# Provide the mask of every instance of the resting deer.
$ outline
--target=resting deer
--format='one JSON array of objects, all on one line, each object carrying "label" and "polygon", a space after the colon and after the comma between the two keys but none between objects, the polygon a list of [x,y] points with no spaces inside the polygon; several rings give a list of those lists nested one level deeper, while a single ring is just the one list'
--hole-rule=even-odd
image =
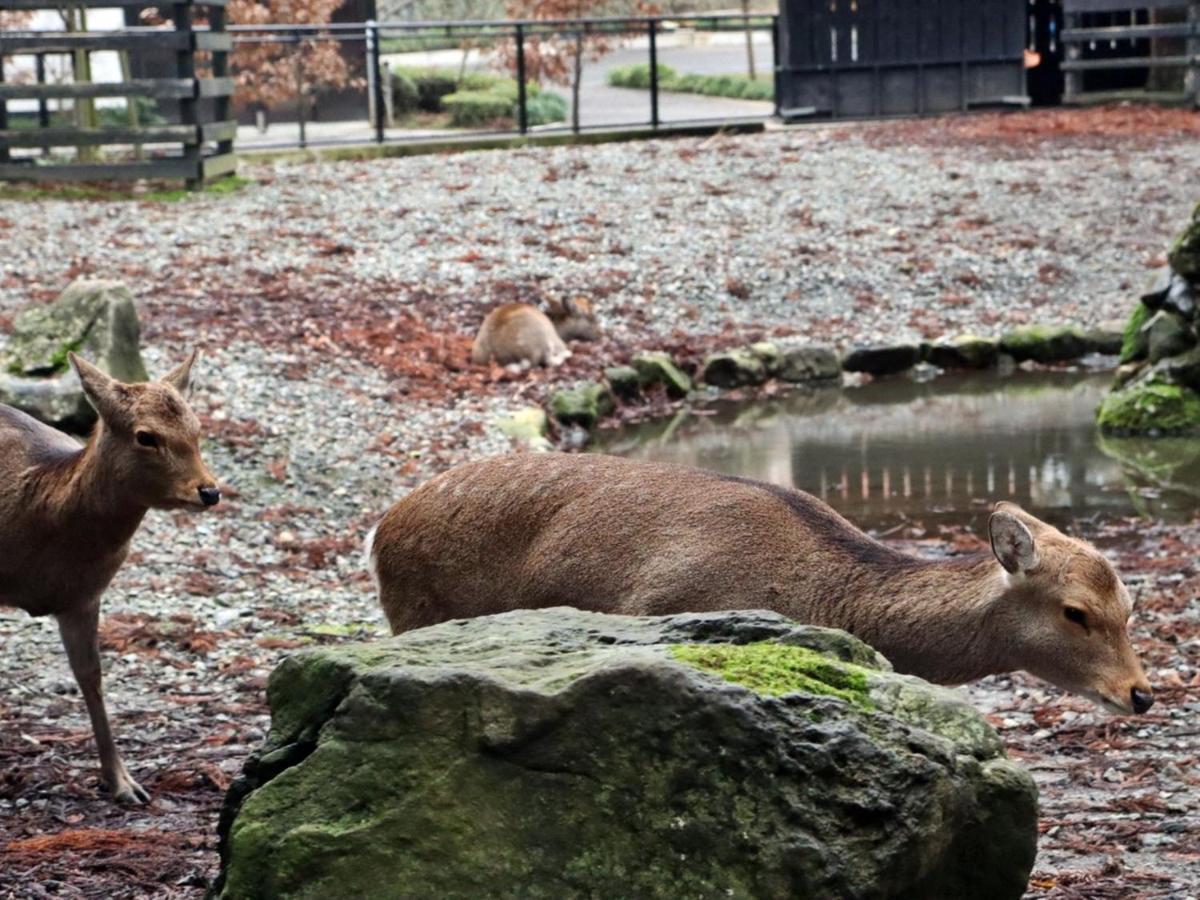
[{"label": "resting deer", "polygon": [[647,614],[766,608],[802,622],[847,630],[881,651],[899,671],[948,685],[1021,669],[1120,713],[1148,711],[1154,696],[1125,631],[1133,602],[1112,566],[1098,551],[1007,503],[998,503],[988,523],[992,552],[933,562],[908,556],[867,536],[814,496],[773,485],[704,471],[597,455],[527,454],[463,464],[427,482],[391,508],[368,538],[367,557],[387,619],[396,633],[450,619],[564,604],[606,613]]},{"label": "resting deer", "polygon": [[493,360],[502,365],[546,366],[551,367],[559,365],[571,355],[565,340],[595,340],[600,335],[595,315],[587,301],[581,298],[567,301],[550,300],[548,315],[530,305],[518,303],[504,305],[494,310],[486,317],[473,345],[472,362],[483,364]]},{"label": "resting deer", "polygon": [[68,659],[90,716],[100,756],[102,780],[117,801],[146,803],[149,794],[127,772],[112,737],[103,699],[97,629],[101,596],[127,555],[131,539],[149,509],[206,508],[219,503],[220,491],[199,454],[200,423],[184,399],[196,353],[158,383],[122,384],[73,354],[69,357],[85,393],[100,419],[85,447],[15,409],[0,404],[0,606],[14,606],[36,616],[55,615]]}]

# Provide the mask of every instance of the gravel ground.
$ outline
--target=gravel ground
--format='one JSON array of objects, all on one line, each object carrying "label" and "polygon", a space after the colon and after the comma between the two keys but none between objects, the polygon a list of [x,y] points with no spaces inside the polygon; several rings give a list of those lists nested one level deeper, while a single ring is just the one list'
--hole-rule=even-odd
[{"label": "gravel ground", "polygon": [[[1027,321],[1096,323],[1125,316],[1134,292],[1197,200],[1192,173],[1200,169],[1200,116],[1120,109],[798,129],[760,135],[331,164],[280,164],[249,169],[256,183],[235,194],[170,203],[0,200],[0,335],[27,303],[49,300],[79,275],[123,278],[140,298],[149,368],[162,373],[194,343],[205,351],[194,404],[212,438],[205,452],[229,499],[207,516],[151,513],[106,601],[107,693],[128,763],[157,799],[149,810],[118,810],[98,801],[90,732],[51,623],[0,610],[0,841],[0,896],[198,895],[215,870],[213,827],[222,790],[267,726],[261,688],[279,656],[301,645],[384,633],[359,557],[360,539],[375,517],[405,490],[453,463],[508,448],[491,423],[495,416],[541,398],[555,379],[583,377],[641,347],[668,348],[687,361],[706,349],[769,335],[803,335],[840,344],[926,337],[964,330],[991,333]],[[467,363],[472,331],[492,304],[553,292],[592,296],[608,333],[604,342],[580,348],[564,372],[519,376]],[[1018,741],[1046,729],[1041,688],[1015,695],[1005,684],[975,694],[1037,772],[1059,766],[1054,744]],[[1107,852],[1056,850],[1049,823],[1033,896],[1089,896],[1081,885],[1121,882]],[[1141,896],[1189,896],[1198,889],[1169,858]],[[1093,808],[1096,798],[1067,779],[1046,823]],[[1074,716],[1051,724],[1105,731],[1104,719],[1056,696],[1047,707]],[[1194,821],[1184,843],[1161,855],[1199,853]],[[1177,759],[1194,766],[1197,739],[1189,737]],[[1142,735],[1134,723],[1115,726],[1131,746]]]}]

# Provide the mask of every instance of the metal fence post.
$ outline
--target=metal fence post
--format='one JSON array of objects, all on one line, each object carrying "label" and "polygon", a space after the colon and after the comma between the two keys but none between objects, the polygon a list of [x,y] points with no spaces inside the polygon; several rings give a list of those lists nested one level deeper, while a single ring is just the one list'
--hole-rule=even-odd
[{"label": "metal fence post", "polygon": [[657,21],[651,18],[648,23],[649,39],[649,68],[651,103],[651,125],[652,129],[658,129],[660,123],[659,108],[659,94],[657,48]]},{"label": "metal fence post", "polygon": [[523,135],[527,133],[528,127],[526,70],[524,35],[524,24],[518,23],[515,28],[517,79],[518,122],[519,132]]},{"label": "metal fence post", "polygon": [[772,64],[773,76],[774,116],[779,117],[781,113],[781,72],[780,49],[780,16],[776,13],[771,20]]},{"label": "metal fence post", "polygon": [[293,34],[295,45],[293,62],[294,68],[294,76],[296,84],[297,110],[299,130],[299,145],[301,149],[305,149],[307,145],[306,132],[306,105],[304,97],[303,64],[301,57],[302,44],[301,35],[298,31]]},{"label": "metal fence post", "polygon": [[366,36],[369,60],[372,97],[374,112],[375,136],[376,142],[382,144],[385,140],[385,129],[384,112],[385,106],[383,84],[381,73],[381,53],[379,29],[376,20],[369,20],[366,24]]},{"label": "metal fence post", "polygon": [[[6,130],[8,126],[7,104],[4,98],[0,96],[0,130]],[[7,141],[0,143],[0,162],[8,162],[10,159],[10,153]],[[0,52],[0,84],[4,84],[4,56]]]}]

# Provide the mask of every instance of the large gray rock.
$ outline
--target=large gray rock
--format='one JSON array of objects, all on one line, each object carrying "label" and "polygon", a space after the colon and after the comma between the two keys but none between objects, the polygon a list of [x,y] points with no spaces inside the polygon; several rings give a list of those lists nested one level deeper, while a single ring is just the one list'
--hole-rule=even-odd
[{"label": "large gray rock", "polygon": [[70,350],[78,353],[114,377],[125,382],[146,382],[147,375],[139,350],[140,326],[132,294],[122,283],[111,281],[75,281],[52,304],[27,309],[19,316],[0,358],[0,402],[14,406],[49,424],[72,430],[86,430],[97,418],[87,402],[66,357]]},{"label": "large gray rock", "polygon": [[841,632],[801,626],[773,613],[751,611],[649,618],[616,617],[560,608],[452,622],[371,644],[313,650],[286,659],[269,681],[272,733],[230,791],[220,824],[222,867],[216,893],[224,898],[313,897],[563,898],[570,897],[706,898],[725,897],[1017,898],[1024,890],[1036,848],[1036,790],[1030,777],[1005,757],[996,732],[954,693],[893,672],[872,649]]}]

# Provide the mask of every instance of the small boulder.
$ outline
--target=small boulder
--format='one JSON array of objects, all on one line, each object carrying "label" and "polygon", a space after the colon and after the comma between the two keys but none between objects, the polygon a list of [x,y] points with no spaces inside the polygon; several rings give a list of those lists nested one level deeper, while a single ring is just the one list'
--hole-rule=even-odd
[{"label": "small boulder", "polygon": [[1193,212],[1192,219],[1172,245],[1168,253],[1168,260],[1173,271],[1193,282],[1200,282],[1200,203]]},{"label": "small boulder", "polygon": [[1020,328],[1006,334],[1001,338],[1000,349],[1020,362],[1028,360],[1044,364],[1072,361],[1088,353],[1088,345],[1081,331],[1072,326],[1058,326],[1031,325]]},{"label": "small boulder", "polygon": [[737,897],[1020,898],[1036,852],[1037,794],[1032,777],[1006,758],[997,733],[959,695],[895,673],[876,652],[842,632],[798,625],[779,614],[751,611],[651,617],[612,616],[560,608],[520,611],[422,628],[387,640],[300,653],[284,661],[269,680],[272,732],[229,791],[219,825],[221,870],[213,896],[227,898],[302,896],[557,897]]},{"label": "small boulder", "polygon": [[547,437],[549,429],[549,421],[544,409],[534,406],[520,410],[509,416],[497,420],[497,426],[510,439],[531,449],[542,451],[553,449]]},{"label": "small boulder", "polygon": [[637,397],[640,390],[639,372],[631,366],[615,366],[604,369],[604,375],[614,395],[623,400],[631,400]]},{"label": "small boulder", "polygon": [[861,372],[877,376],[900,373],[911,368],[921,361],[921,352],[919,346],[912,344],[902,344],[886,346],[866,346],[853,348],[842,360],[842,369],[852,372]]},{"label": "small boulder", "polygon": [[1151,363],[1182,353],[1194,346],[1196,342],[1195,336],[1178,315],[1161,308],[1142,328],[1147,337],[1147,357]]},{"label": "small boulder", "polygon": [[943,369],[985,369],[995,365],[999,354],[999,343],[995,340],[965,333],[951,340],[938,342],[929,347],[926,356],[927,361],[933,365]]},{"label": "small boulder", "polygon": [[68,363],[67,353],[74,350],[112,376],[124,382],[145,382],[148,376],[140,355],[140,326],[132,293],[120,282],[83,280],[72,283],[52,304],[27,309],[18,316],[0,359],[0,403],[11,405],[48,424],[69,430],[86,431],[97,418]]},{"label": "small boulder", "polygon": [[777,376],[783,364],[783,356],[781,350],[774,342],[760,341],[750,345],[748,349],[753,354],[763,363],[768,376]]},{"label": "small boulder", "polygon": [[782,348],[782,359],[778,373],[778,377],[785,381],[797,383],[824,382],[840,381],[842,374],[840,361],[834,349],[830,347],[817,345],[793,345]]},{"label": "small boulder", "polygon": [[556,391],[552,396],[549,405],[551,415],[563,426],[577,426],[587,429],[592,428],[598,419],[611,412],[614,407],[613,397],[607,385],[596,383],[583,383],[573,388]]},{"label": "small boulder", "polygon": [[691,379],[679,368],[668,354],[661,352],[652,352],[639,355],[632,360],[632,366],[637,371],[640,385],[644,388],[656,384],[663,384],[671,396],[678,398],[686,396],[692,389]]},{"label": "small boulder", "polygon": [[713,354],[706,358],[702,371],[702,381],[707,384],[726,389],[762,384],[767,379],[767,370],[762,360],[748,348],[740,348]]},{"label": "small boulder", "polygon": [[1108,356],[1120,355],[1123,345],[1123,326],[1119,323],[1103,323],[1096,327],[1085,329],[1079,334],[1084,345],[1085,353],[1093,353]]}]

